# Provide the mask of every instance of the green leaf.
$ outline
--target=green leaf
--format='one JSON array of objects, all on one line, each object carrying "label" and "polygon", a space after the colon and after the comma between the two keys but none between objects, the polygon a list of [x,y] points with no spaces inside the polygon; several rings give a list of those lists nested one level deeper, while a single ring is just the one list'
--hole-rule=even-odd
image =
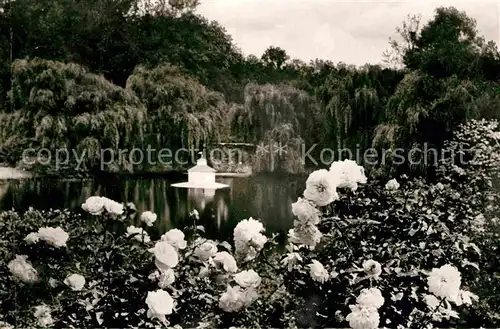
[{"label": "green leaf", "polygon": [[99,325],[102,325],[103,321],[102,316],[103,316],[103,312],[96,312],[95,314],[96,318],[96,322],[97,321]]},{"label": "green leaf", "polygon": [[472,247],[476,253],[480,256],[481,256],[481,252],[478,246],[474,243],[469,243],[468,246]]}]

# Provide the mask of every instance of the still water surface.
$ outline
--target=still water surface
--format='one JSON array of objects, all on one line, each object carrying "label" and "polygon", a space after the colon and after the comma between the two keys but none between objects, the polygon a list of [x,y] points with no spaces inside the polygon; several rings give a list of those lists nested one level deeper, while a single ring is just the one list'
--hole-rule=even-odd
[{"label": "still water surface", "polygon": [[[305,179],[301,177],[281,177],[263,176],[239,178],[217,177],[217,182],[228,184],[229,188],[217,190],[211,193],[196,189],[171,188],[171,184],[188,180],[186,175],[171,175],[164,178],[96,178],[92,180],[76,181],[46,179],[8,182],[0,182],[0,211],[14,209],[23,211],[31,207],[38,209],[61,209],[65,208],[75,211],[81,211],[81,204],[92,195],[104,196],[120,202],[134,202],[139,214],[148,209],[158,215],[156,226],[151,229],[157,234],[161,234],[171,228],[182,228],[193,224],[188,215],[194,208],[200,212],[200,224],[206,228],[206,236],[215,239],[231,239],[233,229],[240,220],[250,217],[261,220],[265,226],[268,234],[274,232],[287,232],[293,223],[291,205],[303,191],[305,184]],[[137,217],[134,222],[139,222]]]}]

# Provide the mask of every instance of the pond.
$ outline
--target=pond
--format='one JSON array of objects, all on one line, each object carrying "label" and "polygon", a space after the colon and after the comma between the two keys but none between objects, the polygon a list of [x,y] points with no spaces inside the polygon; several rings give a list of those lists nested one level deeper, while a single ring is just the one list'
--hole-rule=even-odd
[{"label": "pond", "polygon": [[265,176],[243,177],[217,177],[217,182],[228,184],[228,188],[217,190],[213,193],[197,189],[188,189],[172,187],[169,185],[187,180],[187,175],[176,174],[161,178],[111,177],[75,181],[71,180],[39,179],[33,180],[0,182],[0,211],[14,209],[23,211],[31,207],[38,209],[68,209],[81,212],[81,204],[92,195],[104,196],[120,202],[133,202],[136,206],[138,214],[130,223],[139,224],[138,215],[147,209],[159,215],[155,227],[147,230],[154,235],[162,234],[171,228],[181,228],[194,225],[188,214],[195,208],[200,214],[199,224],[205,227],[207,237],[223,240],[232,238],[232,231],[238,222],[249,217],[261,220],[266,228],[266,233],[285,233],[294,224],[290,206],[302,193],[305,186],[305,177],[296,176],[286,177]]}]

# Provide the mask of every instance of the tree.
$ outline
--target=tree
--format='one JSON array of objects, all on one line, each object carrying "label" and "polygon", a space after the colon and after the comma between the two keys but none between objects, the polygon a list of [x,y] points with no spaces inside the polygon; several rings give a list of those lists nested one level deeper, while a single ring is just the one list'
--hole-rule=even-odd
[{"label": "tree", "polygon": [[374,142],[388,140],[391,145],[408,146],[412,143],[430,143],[438,148],[445,139],[451,138],[454,127],[466,120],[484,113],[491,117],[495,115],[486,109],[486,104],[496,104],[494,88],[487,80],[495,81],[500,74],[500,65],[498,50],[493,42],[486,43],[478,33],[475,20],[453,7],[441,7],[436,10],[435,17],[419,30],[418,25],[413,24],[415,33],[411,33],[410,24],[405,23],[399,31],[405,41],[401,44],[393,43],[393,49],[408,70],[404,78],[399,84],[394,95],[390,96],[386,105],[386,121],[376,129]]},{"label": "tree", "polygon": [[268,48],[267,48],[263,54],[261,58],[264,63],[269,66],[275,69],[280,70],[288,59],[289,59],[289,57],[285,50],[279,47],[276,47],[272,46]]},{"label": "tree", "polygon": [[[234,45],[230,36],[217,22],[212,22],[192,12],[199,1],[189,0],[151,1],[127,0],[85,0],[77,1],[69,0],[39,1],[19,0],[6,7],[3,16],[10,18],[0,23],[0,63],[6,63],[8,58],[3,52],[10,49],[10,26],[15,31],[12,49],[13,60],[38,57],[51,60],[73,62],[84,66],[93,72],[102,74],[116,84],[124,87],[128,77],[138,64],[154,66],[167,62],[183,68],[202,83],[218,91],[224,92],[234,97],[241,94],[243,87],[237,83],[239,77],[234,72],[243,59],[241,52]],[[3,80],[11,80],[1,72]]]},{"label": "tree", "polygon": [[[114,82],[123,84],[130,72],[136,64],[129,68],[130,64],[137,60],[134,51],[134,45],[130,43],[131,39],[130,35],[137,29],[128,15],[136,0],[106,0],[102,1],[90,0],[75,1],[69,0],[39,1],[20,0],[12,2],[5,12],[10,19],[10,26],[15,33],[13,34],[12,53],[13,59],[21,59],[38,57],[51,60],[76,62],[87,67],[91,70],[104,74]],[[10,29],[1,28],[0,33],[0,39],[8,37]]]},{"label": "tree", "polygon": [[11,22],[9,12],[9,3],[2,0],[0,3],[0,71],[0,109],[6,105],[6,94],[10,87],[10,76],[11,54],[11,38],[13,34],[11,30]]},{"label": "tree", "polygon": [[421,15],[408,15],[405,21],[402,22],[402,26],[396,28],[396,33],[398,34],[398,38],[389,38],[390,49],[385,51],[383,54],[385,64],[399,68],[404,67],[404,56],[415,47],[417,36],[421,28]]},{"label": "tree", "polygon": [[[17,60],[12,64],[13,78],[12,90],[9,92],[12,111],[1,113],[0,128],[0,148],[14,160],[19,160],[20,152],[28,148],[47,148],[54,154],[57,149],[76,150],[87,160],[84,164],[88,170],[94,168],[102,161],[111,161],[113,167],[120,166],[128,168],[128,159],[119,157],[118,149],[131,149],[135,147],[142,147],[142,126],[146,113],[146,109],[135,95],[111,83],[100,76],[90,73],[83,66],[39,59],[32,60]],[[103,158],[102,149],[109,149],[115,151]]]},{"label": "tree", "polygon": [[412,68],[419,69],[436,77],[448,77],[456,74],[462,77],[476,75],[478,53],[476,48],[482,41],[478,38],[476,24],[474,20],[467,16],[465,12],[460,12],[455,8],[437,8],[435,17],[430,23],[423,27],[416,42],[416,47],[404,56],[408,67]]},{"label": "tree", "polygon": [[200,3],[200,0],[154,0],[156,1],[148,0],[143,0],[137,2],[134,8],[134,13],[139,15],[146,14],[156,16],[172,16],[174,17],[179,16],[185,13],[189,13],[193,12]]},{"label": "tree", "polygon": [[147,124],[148,142],[152,145],[163,147],[197,149],[211,141],[219,141],[229,133],[229,122],[231,114],[222,94],[210,90],[192,78],[185,76],[179,68],[166,64],[152,69],[139,66],[129,78],[127,82],[127,89],[137,95],[147,107],[149,114]]},{"label": "tree", "polygon": [[[324,110],[323,115],[325,119],[321,121],[324,123],[325,137],[331,141],[335,141],[338,150],[350,147],[353,150],[356,145],[369,146],[373,129],[381,118],[380,100],[377,91],[366,78],[366,74],[349,74],[341,76],[332,76],[323,88],[321,97],[323,101]],[[365,78],[360,80],[360,76]]]},{"label": "tree", "polygon": [[[317,107],[315,101],[305,92],[288,85],[260,85],[252,83],[245,87],[245,104],[237,108],[233,122],[233,130],[237,136],[247,142],[263,145],[267,152],[262,150],[265,154],[258,154],[253,167],[256,171],[269,171],[282,170],[287,168],[294,172],[304,169],[299,152],[306,136],[308,141],[316,139],[315,130],[317,126]],[[274,152],[281,146],[286,146],[286,152]]]},{"label": "tree", "polygon": [[243,57],[240,50],[235,47],[230,36],[226,32],[218,23],[193,14],[188,13],[176,18],[165,16],[151,16],[147,15],[138,18],[138,30],[134,35],[133,44],[137,45],[136,53],[138,58],[138,62],[150,68],[167,63],[177,66],[204,85],[210,88],[223,93],[231,98],[241,97],[242,88],[237,82],[240,76],[238,69]]},{"label": "tree", "polygon": [[[436,78],[445,78],[456,75],[460,78],[482,79],[485,77],[494,78],[498,76],[498,64],[494,64],[498,58],[498,53],[495,46],[491,41],[489,45],[478,34],[475,20],[471,18],[464,12],[460,11],[453,7],[440,7],[436,9],[434,18],[421,28],[419,24],[419,17],[414,16],[408,17],[408,22],[404,22],[402,27],[397,30],[404,41],[400,43],[391,40],[392,54],[411,70],[419,70]],[[490,72],[493,67],[494,73]]]}]

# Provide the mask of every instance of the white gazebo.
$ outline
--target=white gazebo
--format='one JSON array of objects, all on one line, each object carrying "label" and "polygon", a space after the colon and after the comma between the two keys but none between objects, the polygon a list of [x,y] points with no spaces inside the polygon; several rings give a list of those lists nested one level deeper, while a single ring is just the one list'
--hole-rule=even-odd
[{"label": "white gazebo", "polygon": [[207,160],[202,157],[197,160],[197,164],[193,167],[188,170],[188,180],[189,181],[170,185],[174,187],[185,188],[192,188],[210,190],[214,190],[229,187],[229,185],[215,182],[215,169],[214,169],[207,165]]}]

